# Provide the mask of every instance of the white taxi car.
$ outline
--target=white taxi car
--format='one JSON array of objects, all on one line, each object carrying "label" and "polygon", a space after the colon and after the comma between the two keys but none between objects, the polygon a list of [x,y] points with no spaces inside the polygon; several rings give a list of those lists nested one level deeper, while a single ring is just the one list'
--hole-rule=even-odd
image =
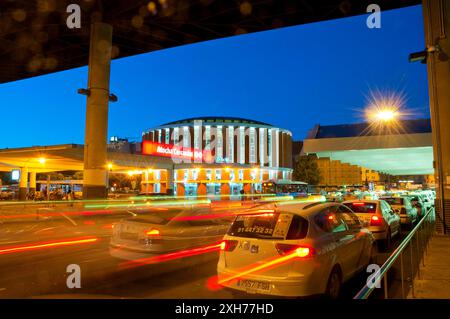
[{"label": "white taxi car", "polygon": [[364,228],[356,215],[348,208],[342,204],[329,202],[303,203],[284,203],[273,204],[272,209],[258,208],[237,216],[223,240],[218,265],[218,285],[242,292],[281,296],[304,296],[324,294],[336,299],[339,296],[342,284],[370,264],[376,252],[375,240],[371,232]]},{"label": "white taxi car", "polygon": [[391,206],[383,200],[352,200],[343,202],[343,204],[350,208],[358,217],[362,221],[364,226],[368,228],[373,234],[376,240],[382,243],[385,249],[390,248],[392,237],[396,236],[400,236],[401,233],[400,216],[394,212]]}]

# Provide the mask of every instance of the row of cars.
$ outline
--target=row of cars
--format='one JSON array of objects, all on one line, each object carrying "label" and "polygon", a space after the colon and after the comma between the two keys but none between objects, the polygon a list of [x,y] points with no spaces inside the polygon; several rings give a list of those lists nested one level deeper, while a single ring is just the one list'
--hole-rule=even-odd
[{"label": "row of cars", "polygon": [[410,224],[418,220],[417,210],[408,194],[401,196],[388,196],[374,200],[352,200],[341,202],[277,202],[258,205],[237,214],[212,213],[208,208],[194,209],[172,208],[159,211],[143,211],[135,217],[126,219],[114,225],[110,246],[111,255],[121,259],[136,260],[181,252],[198,247],[220,242],[220,255],[217,268],[219,286],[240,292],[282,296],[300,296],[325,294],[333,298],[338,298],[343,283],[366,268],[374,259],[378,250],[377,242],[381,242],[386,249],[390,246],[392,237],[400,235],[402,224]]}]

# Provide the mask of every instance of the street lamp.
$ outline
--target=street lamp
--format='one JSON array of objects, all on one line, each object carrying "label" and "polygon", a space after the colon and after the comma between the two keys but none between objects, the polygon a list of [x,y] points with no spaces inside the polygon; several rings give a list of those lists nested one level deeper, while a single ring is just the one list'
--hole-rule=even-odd
[{"label": "street lamp", "polygon": [[377,123],[382,124],[380,123],[388,124],[388,123],[396,121],[400,116],[400,112],[399,114],[398,109],[393,106],[389,107],[382,108],[374,107],[373,107],[366,110],[366,117],[369,122],[373,123]]},{"label": "street lamp", "polygon": [[380,110],[376,113],[374,114],[375,118],[379,121],[388,122],[394,120],[398,115],[398,114],[395,110],[387,109],[385,110]]}]

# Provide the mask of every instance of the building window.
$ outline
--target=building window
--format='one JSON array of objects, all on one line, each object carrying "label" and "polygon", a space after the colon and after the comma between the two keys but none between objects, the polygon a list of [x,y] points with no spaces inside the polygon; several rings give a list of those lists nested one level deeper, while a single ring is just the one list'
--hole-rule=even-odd
[{"label": "building window", "polygon": [[192,177],[193,175],[192,179],[194,180],[197,180],[198,178],[198,169],[194,169],[192,172]]},{"label": "building window", "polygon": [[229,126],[228,129],[228,150],[227,155],[228,163],[233,163],[234,161],[234,130],[233,126]]},{"label": "building window", "polygon": [[215,170],[215,180],[221,180],[221,171],[222,170],[219,169]]},{"label": "building window", "polygon": [[167,128],[165,130],[165,144],[170,144],[170,130],[171,129]]},{"label": "building window", "polygon": [[229,174],[230,178],[230,181],[233,181],[235,178],[235,174],[234,170],[230,170]]},{"label": "building window", "polygon": [[244,164],[245,162],[245,127],[241,126],[239,128],[239,146],[240,144],[239,153],[239,163]]},{"label": "building window", "polygon": [[217,141],[216,142],[216,151],[215,158],[217,163],[219,163],[223,162],[223,135],[222,126],[217,126],[216,131],[216,137]]},{"label": "building window", "polygon": [[186,125],[183,129],[183,147],[190,147],[190,134],[189,129]]},{"label": "building window", "polygon": [[244,172],[242,169],[238,171],[238,177],[240,181],[241,179],[241,182],[244,178]]},{"label": "building window", "polygon": [[209,170],[206,170],[206,180],[211,180],[212,178],[212,172],[209,168]]},{"label": "building window", "polygon": [[273,153],[272,146],[272,129],[269,129],[268,132],[267,141],[268,139],[268,162],[270,167],[273,167],[272,154]]},{"label": "building window", "polygon": [[158,143],[162,143],[162,130],[160,129],[158,129]]},{"label": "building window", "polygon": [[185,169],[187,170],[184,170],[184,177],[183,177],[185,181],[188,180],[189,174],[189,170]]},{"label": "building window", "polygon": [[275,152],[273,155],[273,166],[278,167],[279,167],[279,153],[280,137],[279,130],[275,129],[274,131],[275,135],[274,140]]},{"label": "building window", "polygon": [[194,148],[198,150],[202,149],[201,148],[201,139],[200,130],[200,126],[196,125],[194,127]]},{"label": "building window", "polygon": [[263,166],[265,165],[265,133],[264,135],[265,130],[264,128],[260,128],[259,131],[259,149],[260,165]]},{"label": "building window", "polygon": [[210,150],[211,136],[211,126],[205,126],[205,150]]},{"label": "building window", "polygon": [[179,128],[177,127],[175,129],[174,127],[173,133],[173,137],[174,143],[176,146],[179,142]]},{"label": "building window", "polygon": [[256,155],[255,148],[256,150],[255,143],[256,135],[255,128],[253,127],[251,127],[249,133],[249,145],[250,149],[249,150],[249,162],[253,164],[256,163]]},{"label": "building window", "polygon": [[154,180],[160,180],[161,178],[160,170],[155,170],[154,173]]}]

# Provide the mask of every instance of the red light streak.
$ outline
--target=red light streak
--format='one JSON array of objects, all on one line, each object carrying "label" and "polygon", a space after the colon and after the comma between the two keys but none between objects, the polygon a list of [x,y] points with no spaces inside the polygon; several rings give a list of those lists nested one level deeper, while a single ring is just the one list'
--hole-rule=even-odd
[{"label": "red light streak", "polygon": [[184,216],[176,217],[172,218],[172,220],[183,221],[197,220],[204,219],[211,219],[225,217],[234,216],[239,214],[237,213],[225,213],[221,214],[208,214],[204,215],[188,216]]},{"label": "red light streak", "polygon": [[177,259],[183,258],[219,251],[221,247],[221,243],[217,243],[212,245],[190,249],[178,251],[171,253],[162,254],[155,256],[124,262],[119,265],[119,269],[126,269],[148,265],[153,264],[169,261]]},{"label": "red light streak", "polygon": [[100,215],[111,214],[115,213],[111,210],[97,210],[95,211],[87,211],[75,212],[71,211],[67,212],[42,213],[36,214],[26,214],[10,215],[6,215],[0,216],[0,219],[27,218],[34,218],[34,219],[42,217],[53,217],[60,216],[63,214],[67,216],[85,216]]},{"label": "red light streak", "polygon": [[99,239],[95,237],[83,237],[81,238],[67,239],[59,241],[47,242],[36,243],[32,244],[24,245],[0,247],[0,255],[4,254],[8,254],[20,252],[30,251],[42,249],[59,247],[77,245],[97,242]]},{"label": "red light streak", "polygon": [[239,279],[247,275],[268,270],[274,268],[292,260],[293,259],[302,259],[303,251],[294,250],[288,254],[284,255],[280,257],[271,258],[243,267],[237,271],[237,274],[233,275],[223,276],[219,279],[217,275],[209,278],[206,283],[208,290],[214,291],[222,289],[224,284],[229,284],[235,282]]}]

